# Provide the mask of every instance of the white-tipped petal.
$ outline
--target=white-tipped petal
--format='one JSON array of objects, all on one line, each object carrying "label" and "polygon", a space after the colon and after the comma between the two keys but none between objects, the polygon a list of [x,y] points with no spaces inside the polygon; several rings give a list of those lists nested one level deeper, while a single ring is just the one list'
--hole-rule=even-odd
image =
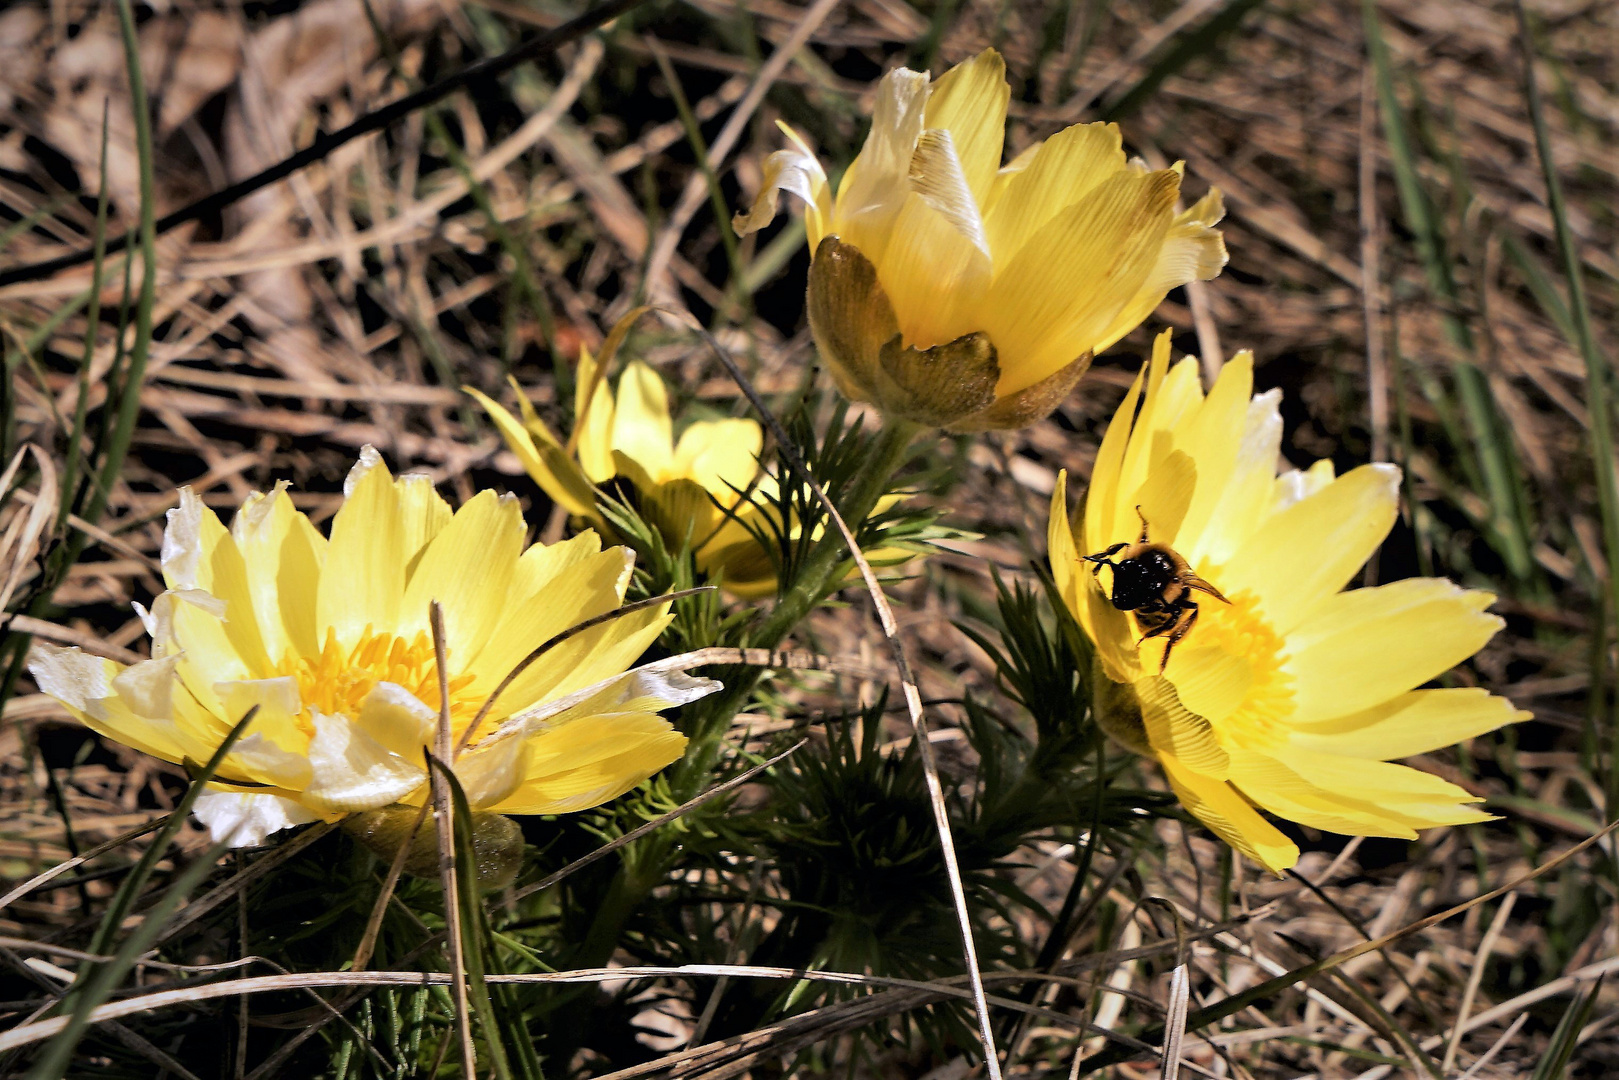
[{"label": "white-tipped petal", "polygon": [[244,793],[224,791],[206,791],[198,797],[193,807],[193,815],[207,827],[214,842],[226,843],[235,848],[262,846],[270,834],[298,825],[321,820],[319,816],[293,800],[272,794]]}]

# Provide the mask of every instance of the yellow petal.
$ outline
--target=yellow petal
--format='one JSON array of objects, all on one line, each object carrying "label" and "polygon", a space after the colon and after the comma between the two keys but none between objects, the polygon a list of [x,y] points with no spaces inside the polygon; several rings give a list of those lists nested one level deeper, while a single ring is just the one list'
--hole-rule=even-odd
[{"label": "yellow petal", "polygon": [[1284,635],[1296,627],[1320,605],[1340,591],[1377,548],[1394,523],[1398,505],[1399,469],[1387,464],[1371,464],[1357,468],[1306,499],[1271,517],[1227,563],[1220,578],[1222,590],[1229,596],[1248,589],[1257,596],[1273,630]]},{"label": "yellow petal", "polygon": [[1067,508],[1067,471],[1061,469],[1051,499],[1047,533],[1049,566],[1059,593],[1069,610],[1077,616],[1081,607],[1079,575],[1083,567],[1076,548]]},{"label": "yellow petal", "polygon": [[1171,450],[1150,467],[1147,480],[1136,491],[1132,500],[1132,511],[1139,511],[1137,521],[1144,520],[1148,538],[1151,542],[1176,546],[1182,523],[1198,483],[1198,468],[1191,456],[1181,450]]},{"label": "yellow petal", "polygon": [[525,528],[520,508],[512,496],[501,497],[486,488],[461,507],[427,547],[409,579],[402,603],[402,619],[426,625],[429,601],[437,600],[443,609],[450,672],[457,673],[468,670],[485,645],[511,600],[509,587],[523,544]]},{"label": "yellow petal", "polygon": [[1111,174],[1125,169],[1120,132],[1115,124],[1095,123],[1070,126],[1020,156],[1021,168],[1005,170],[985,213],[985,229],[997,267],[1006,265],[1026,243],[1062,211],[1078,201]]},{"label": "yellow petal", "polygon": [[593,716],[535,736],[527,741],[524,781],[510,797],[492,808],[500,813],[539,814],[571,812],[599,805],[627,791],[679,757],[687,740],[664,719],[656,715],[634,712]]},{"label": "yellow petal", "polygon": [[297,515],[285,490],[288,485],[283,481],[268,495],[252,494],[243,504],[230,525],[231,536],[242,556],[249,595],[266,654],[270,659],[279,658],[286,653],[288,644],[280,607],[277,585],[283,545]]},{"label": "yellow petal", "polygon": [[224,776],[239,776],[257,783],[298,790],[307,785],[310,775],[307,753],[309,737],[299,722],[302,705],[296,679],[288,676],[271,679],[217,684],[214,689],[223,705],[224,715],[235,722],[256,706],[254,719],[221,770]]},{"label": "yellow petal", "polygon": [[210,509],[187,488],[180,489],[180,506],[168,512],[162,555],[165,577],[173,588],[199,589],[223,603],[222,613],[217,616],[194,604],[177,605],[175,629],[187,653],[190,666],[213,671],[216,677],[245,677],[268,674],[269,662],[257,620],[254,598],[244,559],[233,538]]},{"label": "yellow petal", "polygon": [[860,152],[843,175],[835,200],[832,232],[859,250],[876,265],[882,263],[893,221],[906,197],[911,158],[924,125],[924,110],[930,89],[928,75],[899,67],[885,75],[878,85],[870,131]]},{"label": "yellow petal", "polygon": [[1162,676],[1139,679],[1135,685],[1149,744],[1160,755],[1173,757],[1179,765],[1202,776],[1217,780],[1226,779],[1230,763],[1229,755],[1220,745],[1209,720],[1194,713],[1177,693],[1177,687]]},{"label": "yellow petal", "polygon": [[[620,584],[632,562],[624,548],[613,548],[579,559],[552,575],[534,580],[533,591],[514,593],[500,626],[479,655],[472,693],[487,694],[529,653],[562,631],[620,606]],[[500,699],[502,712],[521,711],[566,674],[566,665],[586,659],[577,653],[583,642],[600,642],[600,629],[576,636],[527,669]]]},{"label": "yellow petal", "polygon": [[340,641],[356,642],[369,625],[378,633],[394,633],[405,583],[405,539],[397,490],[385,466],[379,461],[357,478],[347,499],[334,517],[329,546],[316,600],[317,630],[334,629]]},{"label": "yellow petal", "polygon": [[439,713],[405,688],[390,682],[378,682],[366,697],[352,723],[385,749],[408,763],[415,764],[423,761],[423,749],[433,744],[438,729]]},{"label": "yellow petal", "polygon": [[[1093,466],[1089,491],[1083,508],[1084,526],[1078,539],[1082,550],[1080,554],[1091,554],[1114,543],[1116,510],[1119,499],[1120,474],[1147,371],[1145,364],[1136,377],[1105,433]],[[1160,336],[1167,354],[1168,332]]]},{"label": "yellow petal", "polygon": [[1276,752],[1275,757],[1310,783],[1324,789],[1351,792],[1370,801],[1396,803],[1404,802],[1465,804],[1483,801],[1462,788],[1431,774],[1399,764],[1350,758],[1290,746]]},{"label": "yellow petal", "polygon": [[413,571],[429,544],[451,522],[452,512],[448,504],[437,492],[431,477],[418,473],[406,473],[395,480],[401,526],[401,546],[405,555],[407,574]]},{"label": "yellow petal", "polygon": [[1259,753],[1239,753],[1234,755],[1231,779],[1243,794],[1274,814],[1310,827],[1348,835],[1369,835],[1414,839],[1417,833],[1401,817],[1365,797],[1369,794],[1361,784],[1345,788],[1325,788],[1306,779],[1273,757]]},{"label": "yellow petal", "polygon": [[949,130],[973,196],[980,205],[985,202],[1002,159],[1010,89],[1006,81],[1004,59],[993,49],[985,49],[972,60],[956,65],[934,84],[924,112],[925,128]]},{"label": "yellow petal", "polygon": [[1255,397],[1248,405],[1241,431],[1241,440],[1226,483],[1194,544],[1181,553],[1197,566],[1226,564],[1254,533],[1268,528],[1282,431],[1279,409],[1280,390],[1272,390]]},{"label": "yellow petal", "polygon": [[979,213],[947,133],[930,129],[920,136],[910,176],[911,191],[894,222],[891,237],[882,259],[877,262],[880,280],[892,305],[906,344],[921,350],[943,344],[981,328],[978,308],[990,283],[991,265]]},{"label": "yellow petal", "polygon": [[521,739],[505,739],[485,749],[466,752],[455,760],[453,769],[469,803],[474,808],[486,808],[502,802],[514,794],[524,780],[526,746]]},{"label": "yellow petal", "polygon": [[1172,172],[1144,173],[1128,170],[1107,178],[1038,232],[997,275],[983,306],[985,328],[999,351],[1002,375],[997,392],[1008,395],[1041,380],[1097,345],[1107,325],[1147,278],[1169,225],[1179,180]]},{"label": "yellow petal", "polygon": [[1207,778],[1182,767],[1171,758],[1160,757],[1160,761],[1178,799],[1187,810],[1230,846],[1278,875],[1297,863],[1299,853],[1296,846],[1254,810],[1228,783]]},{"label": "yellow petal", "polygon": [[1244,703],[1255,681],[1254,669],[1248,657],[1228,651],[1223,645],[1202,645],[1195,632],[1189,639],[1174,649],[1165,672],[1187,708],[1217,724],[1223,721]]},{"label": "yellow petal", "polygon": [[1331,459],[1320,459],[1306,470],[1287,470],[1276,477],[1274,502],[1272,512],[1279,512],[1325,488],[1336,478],[1335,468]]},{"label": "yellow petal", "polygon": [[1197,485],[1177,535],[1178,550],[1189,559],[1201,554],[1203,538],[1212,518],[1222,513],[1222,497],[1231,478],[1241,444],[1244,423],[1252,393],[1252,354],[1241,351],[1224,365],[1218,378],[1179,442],[1180,446],[1197,464]]},{"label": "yellow petal", "polygon": [[636,462],[656,480],[661,480],[673,456],[672,424],[666,389],[662,380],[652,368],[640,361],[633,361],[625,367],[618,386],[612,437],[613,448]]},{"label": "yellow petal", "polygon": [[[76,718],[98,733],[141,751],[172,762],[179,762],[187,751],[168,716],[138,716],[114,689],[113,682],[125,669],[114,661],[88,654],[76,648],[62,648],[43,642],[36,642],[29,656],[28,669],[39,689],[65,706]],[[147,661],[152,664],[164,664],[160,661]]]},{"label": "yellow petal", "polygon": [[756,420],[738,419],[694,422],[683,432],[675,451],[673,470],[676,475],[693,480],[726,506],[736,502],[737,491],[747,489],[760,471],[758,458],[763,446],[762,430]]},{"label": "yellow petal", "polygon": [[631,667],[657,639],[673,618],[659,607],[634,612],[572,638],[547,655],[546,662],[534,666],[512,687],[513,703],[543,701],[563,696],[600,682]]},{"label": "yellow petal", "polygon": [[780,192],[785,191],[798,196],[806,206],[806,231],[812,252],[818,243],[830,211],[830,198],[826,174],[814,155],[792,129],[778,121],[779,125],[795,146],[774,152],[763,163],[760,191],[749,209],[734,216],[732,226],[738,235],[747,235],[764,227],[776,215]]},{"label": "yellow petal", "polygon": [[495,424],[508,448],[517,456],[525,471],[553,501],[563,506],[572,514],[586,516],[594,511],[594,497],[588,478],[566,457],[559,444],[538,439],[502,406],[475,389],[464,386],[464,391],[475,398],[482,406]]},{"label": "yellow petal", "polygon": [[[1171,368],[1171,331],[1165,330],[1155,339],[1151,355],[1143,373],[1140,411],[1129,431],[1110,490],[1109,506],[1105,509],[1102,524],[1105,530],[1094,541],[1099,547],[1121,542],[1133,542],[1139,534],[1140,523],[1135,508],[1135,494],[1148,478],[1150,466],[1156,455],[1166,449],[1162,444],[1170,441],[1160,438],[1154,421],[1163,389]],[[1119,417],[1132,416],[1121,408]]]},{"label": "yellow petal", "polygon": [[615,475],[612,453],[612,436],[616,412],[614,398],[606,382],[605,373],[599,372],[595,361],[588,350],[582,347],[576,375],[575,440],[579,464],[589,481],[596,484],[605,483]]},{"label": "yellow petal", "polygon": [[1388,585],[1339,594],[1318,607],[1307,625],[1288,635],[1287,648],[1292,655],[1284,667],[1295,678],[1295,706],[1298,723],[1350,715],[1382,704],[1438,676],[1477,652],[1503,624],[1501,619],[1484,611],[1495,599],[1488,593],[1465,590],[1441,579],[1411,579]]},{"label": "yellow petal", "polygon": [[1156,310],[1171,290],[1194,280],[1208,280],[1216,277],[1227,262],[1227,254],[1221,233],[1212,227],[1224,216],[1222,198],[1216,188],[1191,208],[1177,216],[1163,240],[1152,269],[1133,297],[1121,309],[1102,335],[1096,351],[1109,347],[1130,332]]},{"label": "yellow petal", "polygon": [[328,543],[304,514],[296,513],[282,542],[276,561],[276,589],[282,627],[288,648],[297,655],[314,656],[320,651],[316,604]]},{"label": "yellow petal", "polygon": [[1449,688],[1413,691],[1366,710],[1332,719],[1309,722],[1292,721],[1291,741],[1302,748],[1349,757],[1387,761],[1428,752],[1462,742],[1514,722],[1530,719],[1533,714],[1517,709],[1510,701],[1479,688]]}]

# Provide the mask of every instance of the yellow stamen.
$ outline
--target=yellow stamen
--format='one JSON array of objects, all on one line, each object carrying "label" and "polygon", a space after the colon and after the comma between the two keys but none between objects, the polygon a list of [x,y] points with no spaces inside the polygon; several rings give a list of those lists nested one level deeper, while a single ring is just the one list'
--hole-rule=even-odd
[{"label": "yellow stamen", "polygon": [[[300,721],[312,732],[311,711],[355,717],[364,701],[379,682],[390,682],[401,686],[433,710],[440,706],[437,667],[432,641],[424,630],[409,639],[390,634],[379,634],[368,624],[359,641],[347,649],[340,644],[334,631],[329,628],[321,652],[313,657],[290,654],[279,663],[277,675],[295,677],[305,712]],[[452,726],[459,728],[471,719],[481,702],[464,694],[476,677],[470,673],[452,677],[449,682]]]}]

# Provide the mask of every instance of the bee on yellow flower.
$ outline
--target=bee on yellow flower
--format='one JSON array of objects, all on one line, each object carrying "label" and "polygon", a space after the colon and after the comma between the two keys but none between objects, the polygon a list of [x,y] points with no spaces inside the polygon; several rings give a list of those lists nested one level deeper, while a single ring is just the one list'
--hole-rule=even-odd
[{"label": "bee on yellow flower", "polygon": [[1397,516],[1399,471],[1389,464],[1366,464],[1339,477],[1325,459],[1306,470],[1277,473],[1281,432],[1278,391],[1252,397],[1252,357],[1242,352],[1227,364],[1206,396],[1190,357],[1171,367],[1167,332],[1118,410],[1102,442],[1083,509],[1070,523],[1063,480],[1053,495],[1049,532],[1050,564],[1062,597],[1095,647],[1093,690],[1096,720],[1121,745],[1158,761],[1183,806],[1233,847],[1276,873],[1293,866],[1299,851],[1259,810],[1314,828],[1343,834],[1414,838],[1418,829],[1489,820],[1463,788],[1393,761],[1447,746],[1528,717],[1505,699],[1476,688],[1417,689],[1477,652],[1503,624],[1486,610],[1495,597],[1434,578],[1409,579],[1371,588],[1344,589],[1390,531]]},{"label": "bee on yellow flower", "polygon": [[841,391],[853,400],[873,402],[888,416],[963,432],[1022,427],[1049,414],[1081,379],[1092,358],[1140,324],[1175,286],[1217,275],[1227,258],[1217,224],[1224,212],[1217,190],[1179,214],[1180,167],[1155,171],[1125,159],[1116,125],[1073,125],[1002,164],[1009,89],[1001,56],[989,49],[932,82],[926,73],[897,68],[881,80],[868,139],[833,194],[822,166],[795,132],[784,128],[795,147],[770,155],[758,199],[734,224],[741,234],[762,228],[775,214],[780,190],[794,193],[806,204],[805,227],[812,256],[807,309],[814,338]]},{"label": "bee on yellow flower", "polygon": [[633,566],[626,548],[603,549],[594,531],[555,545],[524,545],[525,526],[515,499],[483,491],[453,513],[426,475],[393,476],[369,446],[350,474],[328,540],[294,507],[285,486],[247,498],[228,528],[187,488],[169,515],[160,558],[167,588],[142,615],[152,639],[152,659],[126,666],[70,648],[37,645],[28,668],[38,685],[92,730],[169,762],[207,761],[250,708],[258,711],[194,810],[218,840],[248,847],[291,825],[422,803],[429,796],[425,752],[436,741],[441,701],[428,607],[435,600],[443,607],[452,735],[461,749],[452,766],[472,808],[492,814],[554,814],[588,809],[622,794],[682,755],[686,739],[658,712],[712,693],[720,684],[654,665],[627,671],[671,620],[665,604],[634,611],[568,637],[521,671],[479,720],[492,693],[542,642],[621,606]]}]

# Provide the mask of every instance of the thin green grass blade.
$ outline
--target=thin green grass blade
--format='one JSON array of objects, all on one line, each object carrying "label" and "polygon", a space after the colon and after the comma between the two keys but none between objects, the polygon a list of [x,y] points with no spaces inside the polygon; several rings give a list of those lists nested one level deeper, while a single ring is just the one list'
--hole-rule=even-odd
[{"label": "thin green grass blade", "polygon": [[70,201],[71,196],[63,195],[55,198],[9,226],[0,232],[0,252],[4,251],[6,247],[18,237],[52,215]]},{"label": "thin green grass blade", "polygon": [[[1520,0],[1515,5],[1519,26],[1519,41],[1524,61],[1525,94],[1545,183],[1557,244],[1567,282],[1570,320],[1575,342],[1585,363],[1590,421],[1590,441],[1604,541],[1610,612],[1619,617],[1619,481],[1616,477],[1612,431],[1611,370],[1596,341],[1585,289],[1582,262],[1569,224],[1567,208],[1556,166],[1534,68],[1536,57],[1527,13]],[[1607,815],[1613,818],[1619,798],[1619,763],[1610,760],[1607,788]],[[1619,726],[1613,735],[1619,741]]]},{"label": "thin green grass blade", "polygon": [[148,848],[116,892],[87,950],[91,954],[104,955],[110,949],[122,923],[132,909],[141,891],[168,847],[185,823],[194,803],[240,737],[251,723],[258,710],[256,706],[250,708],[226,736],[209,760],[197,773],[195,779]]},{"label": "thin green grass blade", "polygon": [[1481,488],[1492,512],[1488,527],[1492,542],[1515,579],[1532,581],[1538,572],[1532,557],[1527,499],[1516,469],[1511,437],[1497,410],[1486,377],[1472,361],[1476,348],[1470,328],[1457,314],[1463,307],[1461,294],[1451,270],[1443,230],[1422,185],[1416,165],[1416,152],[1394,84],[1392,65],[1383,36],[1374,0],[1362,0],[1364,29],[1378,93],[1383,129],[1405,220],[1414,235],[1429,288],[1438,301],[1446,335],[1461,356],[1455,366],[1456,389],[1475,459],[1469,463],[1469,482]]},{"label": "thin green grass blade", "polygon": [[[215,868],[215,864],[228,848],[226,843],[218,843],[188,865],[144,916],[141,923],[129,936],[111,959],[96,966],[90,973],[74,983],[73,1010],[66,1027],[52,1039],[27,1075],[27,1080],[59,1080],[70,1066],[73,1053],[88,1028],[91,1012],[105,1001],[142,956],[149,950],[179,906]],[[202,781],[193,786],[200,788]]]},{"label": "thin green grass blade", "polygon": [[[480,888],[477,876],[477,860],[472,839],[470,806],[453,770],[430,754],[431,764],[448,786],[454,807],[453,817],[456,851],[457,898],[460,908],[464,946],[462,959],[466,968],[468,999],[489,1051],[492,1069],[499,1080],[516,1080],[505,1043],[506,1023],[495,1007],[486,978],[495,955],[487,919],[480,901]],[[533,1076],[525,1070],[525,1080]]]},{"label": "thin green grass blade", "polygon": [[[731,276],[726,291],[732,301],[740,307],[743,320],[751,314],[751,295],[743,285],[746,270],[742,267],[736,234],[730,225],[730,214],[719,180],[709,156],[707,145],[678,75],[664,51],[654,45],[653,55],[668,85],[686,136],[707,186]],[[715,323],[722,317],[722,312],[715,311]]]},{"label": "thin green grass blade", "polygon": [[1599,977],[1588,992],[1572,1001],[1562,1017],[1530,1080],[1559,1080],[1564,1076],[1581,1032],[1587,1024],[1603,986],[1604,978]]},{"label": "thin green grass blade", "polygon": [[[109,996],[133,965],[154,944],[179,905],[212,870],[227,846],[217,843],[209,852],[186,867],[107,962],[85,961],[63,1004],[72,1008],[68,1025],[48,1045],[27,1080],[54,1080],[62,1075],[88,1025],[89,1014]],[[207,762],[200,769],[178,805],[116,893],[87,949],[92,955],[106,955],[149,878],[189,815],[194,803],[258,712],[254,705],[230,731]]]},{"label": "thin green grass blade", "polygon": [[109,105],[104,105],[101,142],[99,155],[100,167],[96,215],[94,220],[92,272],[84,347],[79,368],[74,422],[68,435],[69,443],[61,490],[61,502],[56,528],[59,533],[65,529],[78,483],[87,416],[91,370],[100,318],[101,295],[105,262],[105,240],[109,197],[107,180],[108,118]]},{"label": "thin green grass blade", "polygon": [[1214,51],[1227,34],[1236,29],[1249,14],[1263,4],[1266,0],[1230,0],[1211,17],[1175,36],[1170,44],[1135,84],[1097,112],[1097,120],[1116,121],[1131,115],[1147,102],[1163,83],[1195,60]]}]

